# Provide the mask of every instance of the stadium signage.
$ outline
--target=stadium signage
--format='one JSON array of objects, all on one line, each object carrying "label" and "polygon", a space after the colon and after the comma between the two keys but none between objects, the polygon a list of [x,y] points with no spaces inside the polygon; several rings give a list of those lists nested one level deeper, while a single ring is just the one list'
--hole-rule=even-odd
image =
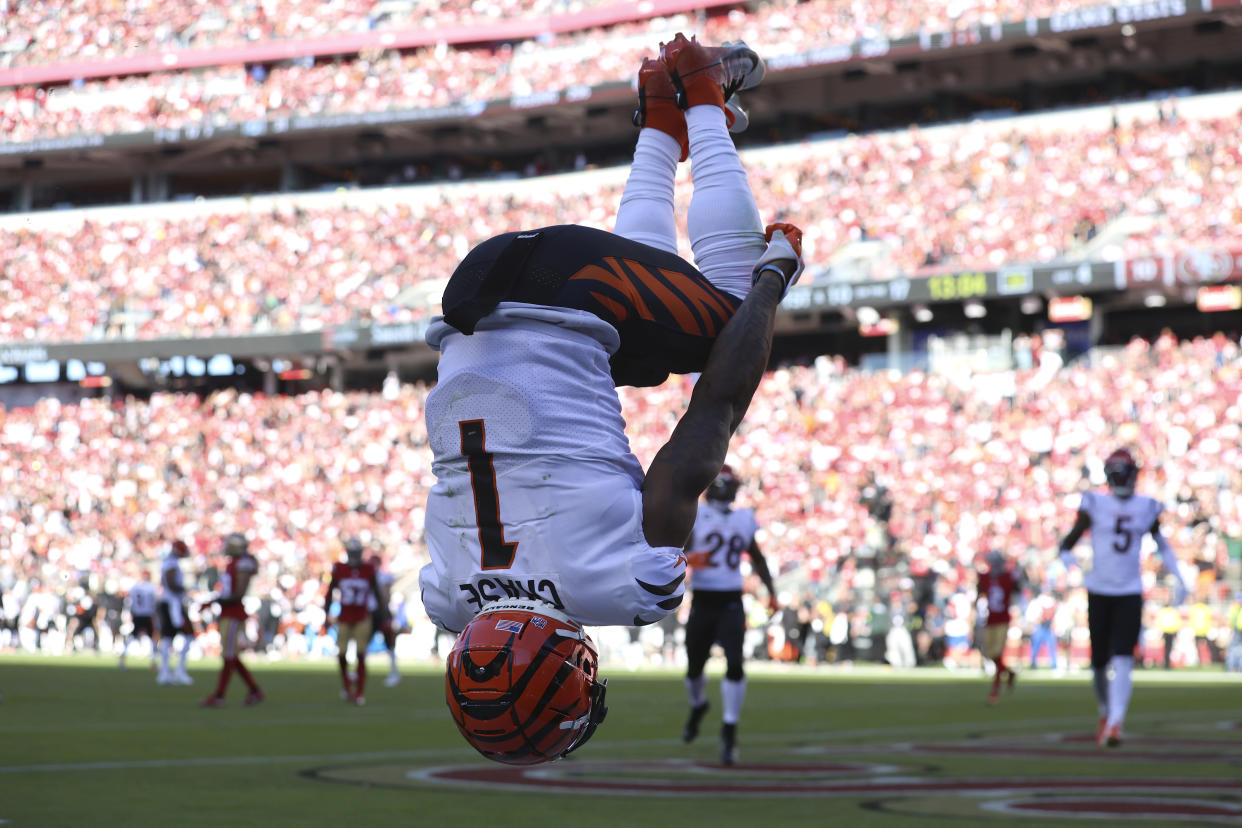
[{"label": "stadium signage", "polygon": [[0,365],[23,365],[27,363],[44,362],[49,359],[49,353],[47,347],[41,346],[8,345],[10,346],[0,346]]},{"label": "stadium signage", "polygon": [[1113,25],[1162,19],[1186,15],[1188,11],[1186,0],[1148,0],[1144,2],[1094,6],[1054,15],[1047,20],[1051,32],[1058,33],[1105,27]]},{"label": "stadium signage", "polygon": [[370,345],[388,345],[421,343],[425,341],[427,322],[386,325],[374,325],[369,328],[370,338]]},{"label": "stadium signage", "polygon": [[969,270],[860,282],[845,282],[795,287],[781,304],[784,310],[792,312],[839,307],[882,307],[1020,296],[1031,294],[1074,294],[1123,289],[1126,283],[1118,275],[1118,265],[1110,262],[1085,262],[1069,265],[1030,265],[1005,267],[995,271]]},{"label": "stadium signage", "polygon": [[1242,309],[1242,288],[1232,285],[1219,285],[1198,288],[1196,299],[1196,307],[1203,312],[1231,311]]},{"label": "stadium signage", "polygon": [[1182,251],[1174,255],[1141,257],[1126,261],[1123,267],[1123,286],[1133,288],[1160,285],[1170,287],[1242,280],[1242,248],[1197,247]]}]

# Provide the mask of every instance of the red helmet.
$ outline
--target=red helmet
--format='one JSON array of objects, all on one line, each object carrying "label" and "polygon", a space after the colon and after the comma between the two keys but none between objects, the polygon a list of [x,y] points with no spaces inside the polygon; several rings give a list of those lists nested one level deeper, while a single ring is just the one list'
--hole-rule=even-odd
[{"label": "red helmet", "polygon": [[1108,456],[1104,464],[1104,471],[1107,482],[1114,494],[1120,497],[1128,497],[1134,494],[1136,480],[1139,468],[1137,463],[1129,451],[1122,449],[1117,449]]},{"label": "red helmet", "polygon": [[446,702],[461,733],[472,746],[488,759],[515,765],[535,764],[560,759],[586,742],[606,716],[607,709],[604,703],[606,680],[597,679],[598,656],[595,646],[580,624],[542,601],[512,598],[487,605],[462,631],[447,659]]}]

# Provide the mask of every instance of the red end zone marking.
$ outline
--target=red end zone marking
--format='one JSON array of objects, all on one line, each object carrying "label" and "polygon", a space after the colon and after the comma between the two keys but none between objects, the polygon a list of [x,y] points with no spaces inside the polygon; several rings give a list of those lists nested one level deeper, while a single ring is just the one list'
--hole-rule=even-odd
[{"label": "red end zone marking", "polygon": [[[472,787],[481,786],[568,792],[687,796],[710,795],[759,796],[787,795],[820,796],[857,796],[1008,792],[1014,791],[1062,793],[1067,791],[1168,792],[1190,792],[1237,793],[1237,780],[1190,778],[1186,779],[1030,778],[982,778],[814,779],[799,782],[758,780],[745,768],[716,768],[715,779],[701,781],[680,774],[654,778],[619,778],[617,773],[636,767],[632,764],[576,763],[562,766],[502,767],[444,767],[423,769],[407,774],[407,778]],[[819,765],[792,765],[785,768],[797,768],[802,775],[822,772]],[[665,763],[666,770],[689,769],[685,764]],[[646,772],[658,769],[660,764],[641,765]],[[838,766],[828,766],[828,773],[839,773]]]},{"label": "red end zone marking", "polygon": [[1177,800],[1110,798],[1091,799],[1083,798],[1068,799],[1012,801],[1004,803],[1001,807],[988,809],[1027,814],[1040,814],[1074,816],[1092,816],[1124,818],[1213,817],[1242,817],[1242,806],[1223,803]]},{"label": "red end zone marking", "polygon": [[[1015,744],[1011,745],[913,745],[908,749],[912,752],[927,754],[988,755],[1001,756],[1026,756],[1080,758],[1084,757],[1084,751],[1077,749],[1045,748]],[[1158,761],[1168,760],[1214,762],[1232,755],[1237,751],[1242,750],[1242,746],[1224,742],[1214,742],[1220,749],[1210,752],[1135,751],[1133,743],[1127,742],[1126,747],[1118,751],[1099,752],[1098,756],[1119,759]],[[1167,745],[1171,747],[1189,743],[1184,742],[1168,741]],[[1094,744],[1094,739],[1089,740]]]}]

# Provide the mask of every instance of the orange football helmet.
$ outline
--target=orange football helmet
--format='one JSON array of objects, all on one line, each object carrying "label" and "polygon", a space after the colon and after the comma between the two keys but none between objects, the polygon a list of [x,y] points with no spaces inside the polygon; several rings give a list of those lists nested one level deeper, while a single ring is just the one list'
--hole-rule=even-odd
[{"label": "orange football helmet", "polygon": [[462,735],[484,757],[507,764],[536,764],[559,759],[586,743],[606,716],[605,696],[606,680],[597,679],[598,656],[596,648],[582,626],[549,605],[537,600],[511,599],[488,604],[462,631],[447,659],[446,702]]}]

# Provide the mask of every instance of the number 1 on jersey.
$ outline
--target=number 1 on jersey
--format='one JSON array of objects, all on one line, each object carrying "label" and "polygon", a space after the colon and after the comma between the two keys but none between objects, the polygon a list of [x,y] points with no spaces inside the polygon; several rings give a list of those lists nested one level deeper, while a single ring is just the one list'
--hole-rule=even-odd
[{"label": "number 1 on jersey", "polygon": [[483,420],[459,421],[462,454],[467,458],[482,553],[481,568],[485,570],[506,569],[512,566],[516,554],[517,542],[506,542],[499,514],[499,497],[492,454],[485,448],[485,430]]}]

